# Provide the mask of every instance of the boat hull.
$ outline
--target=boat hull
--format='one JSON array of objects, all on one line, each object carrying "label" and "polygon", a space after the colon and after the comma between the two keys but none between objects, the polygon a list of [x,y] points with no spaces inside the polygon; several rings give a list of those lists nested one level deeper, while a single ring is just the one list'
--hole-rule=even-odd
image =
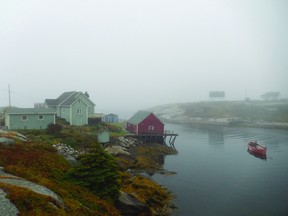
[{"label": "boat hull", "polygon": [[248,145],[248,151],[255,154],[266,155],[267,148],[266,147],[256,143],[257,142],[249,142]]}]

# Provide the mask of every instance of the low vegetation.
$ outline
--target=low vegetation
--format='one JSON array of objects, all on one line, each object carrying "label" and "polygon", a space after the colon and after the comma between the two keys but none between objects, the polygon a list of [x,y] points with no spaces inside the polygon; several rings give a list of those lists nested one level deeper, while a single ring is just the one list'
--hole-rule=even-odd
[{"label": "low vegetation", "polygon": [[190,117],[211,118],[239,118],[245,120],[256,120],[280,122],[288,122],[288,102],[282,101],[284,102],[276,102],[254,101],[240,102],[230,101],[217,101],[213,102],[206,102],[190,103],[178,105],[186,112],[184,114]]},{"label": "low vegetation", "polygon": [[239,118],[245,120],[260,120],[270,122],[288,122],[288,102],[282,101],[284,102],[276,102],[254,101],[241,102],[229,101],[217,101],[215,102],[201,102],[195,103],[181,104],[180,107],[185,111],[185,115],[190,117],[211,118]]},{"label": "low vegetation", "polygon": [[[0,164],[6,172],[26,179],[49,188],[61,197],[65,206],[64,208],[48,196],[38,194],[32,191],[3,183],[0,186],[7,193],[7,197],[14,203],[20,212],[20,215],[60,215],[76,215],[117,216],[122,214],[115,206],[114,201],[118,198],[120,190],[134,195],[143,202],[150,208],[154,215],[165,215],[158,213],[164,210],[171,200],[171,194],[166,189],[149,179],[139,175],[131,174],[122,169],[120,170],[117,163],[118,159],[113,156],[109,155],[97,141],[97,135],[99,131],[108,130],[112,136],[112,140],[125,134],[121,125],[110,125],[102,123],[92,127],[87,126],[81,127],[70,126],[64,124],[54,125],[50,125],[47,130],[27,130],[19,131],[29,138],[30,142],[18,142],[15,144],[6,146],[0,145]],[[64,143],[74,148],[86,153],[79,156],[78,161],[78,165],[72,167],[57,151],[52,145],[56,143]],[[155,160],[156,156],[152,154],[150,158],[144,159],[144,155],[149,156],[153,149],[147,151],[143,148],[138,148],[136,163],[131,163],[127,162],[127,168],[152,168],[151,157]]]},{"label": "low vegetation", "polygon": [[67,178],[67,174],[71,167],[65,159],[56,153],[56,152],[49,144],[36,142],[32,142],[19,144],[8,146],[1,146],[0,151],[0,165],[4,167],[6,172],[19,176],[44,186],[50,189],[59,195],[64,201],[66,208],[64,209],[54,208],[50,205],[49,209],[45,200],[50,199],[46,196],[37,194],[26,189],[19,188],[15,186],[10,186],[1,184],[1,188],[3,188],[7,191],[9,199],[12,201],[21,212],[21,215],[49,215],[49,211],[54,213],[51,215],[121,215],[110,201],[102,199],[96,194],[94,194],[87,188],[79,186],[68,179]]}]

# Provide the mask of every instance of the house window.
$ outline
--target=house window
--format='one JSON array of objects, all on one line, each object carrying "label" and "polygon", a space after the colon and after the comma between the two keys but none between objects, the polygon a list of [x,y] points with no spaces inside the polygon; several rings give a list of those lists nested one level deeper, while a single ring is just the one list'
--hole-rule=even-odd
[{"label": "house window", "polygon": [[150,131],[154,131],[154,126],[148,126],[148,130]]},{"label": "house window", "polygon": [[43,115],[39,115],[38,118],[38,120],[44,120],[44,116]]},{"label": "house window", "polygon": [[78,114],[82,114],[82,109],[77,109],[76,112]]},{"label": "house window", "polygon": [[21,116],[22,121],[24,121],[28,120],[28,116],[26,115],[22,115],[24,116]]}]

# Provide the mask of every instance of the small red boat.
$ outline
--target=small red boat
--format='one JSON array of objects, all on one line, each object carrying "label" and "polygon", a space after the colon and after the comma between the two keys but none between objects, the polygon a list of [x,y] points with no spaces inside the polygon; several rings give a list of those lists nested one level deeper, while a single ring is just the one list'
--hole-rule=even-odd
[{"label": "small red boat", "polygon": [[267,147],[264,146],[257,143],[257,141],[252,141],[248,143],[248,151],[250,151],[252,153],[262,155],[266,155]]}]

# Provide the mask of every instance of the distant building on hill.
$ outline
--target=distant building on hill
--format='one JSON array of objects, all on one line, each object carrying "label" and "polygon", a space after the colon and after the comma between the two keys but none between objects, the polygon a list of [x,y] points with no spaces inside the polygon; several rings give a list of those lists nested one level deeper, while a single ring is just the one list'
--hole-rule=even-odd
[{"label": "distant building on hill", "polygon": [[211,91],[210,90],[209,95],[210,100],[223,100],[225,97],[225,92],[223,91]]},{"label": "distant building on hill", "polygon": [[279,97],[280,96],[280,92],[268,92],[266,93],[262,95],[261,94],[261,98],[267,101],[276,101]]}]

